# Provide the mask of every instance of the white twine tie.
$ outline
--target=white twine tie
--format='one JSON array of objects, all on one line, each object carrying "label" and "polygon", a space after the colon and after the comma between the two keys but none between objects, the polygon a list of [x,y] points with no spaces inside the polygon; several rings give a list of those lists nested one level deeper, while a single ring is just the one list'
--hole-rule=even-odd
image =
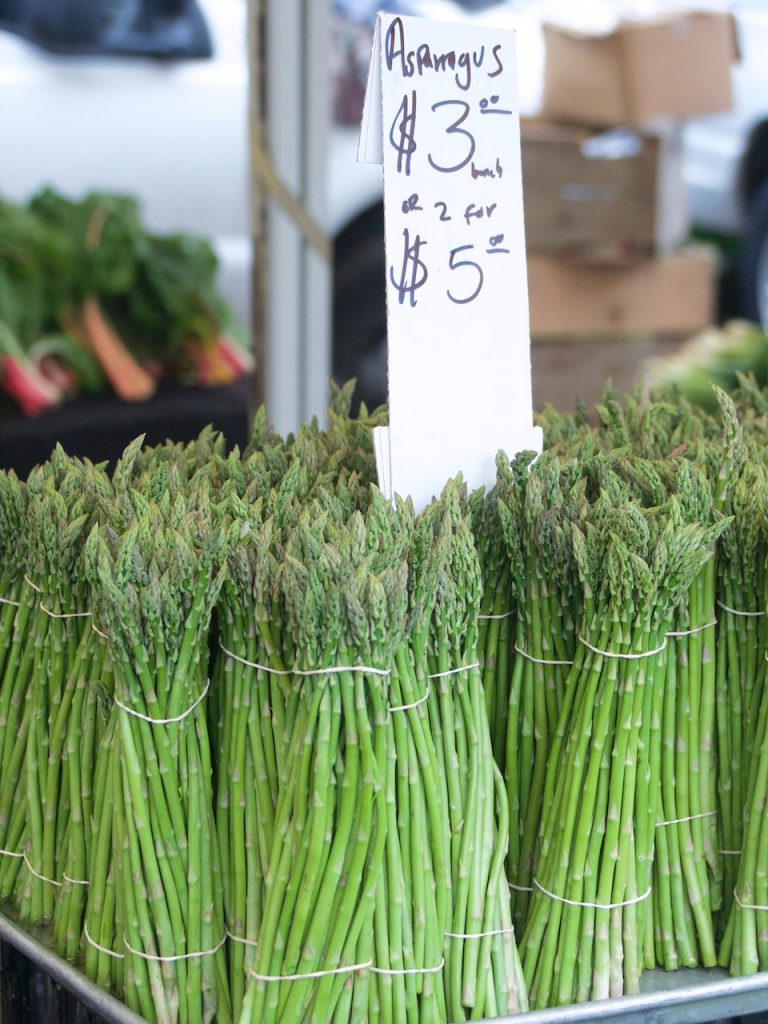
[{"label": "white twine tie", "polygon": [[743,902],[739,896],[737,891],[734,888],[734,897],[736,902],[741,909],[759,911],[768,911],[768,906],[764,905],[752,904]]},{"label": "white twine tie", "polygon": [[48,877],[38,872],[32,865],[26,853],[22,854],[24,862],[31,874],[40,880],[46,883],[54,886],[58,888],[62,887],[62,883]]},{"label": "white twine tie", "polygon": [[661,827],[709,817],[714,815],[718,812],[714,811],[703,812],[688,816],[674,819],[657,822],[655,827],[657,828]]},{"label": "white twine tie", "polygon": [[350,973],[366,970],[371,968],[372,961],[369,960],[363,963],[350,965],[346,967],[341,967],[333,969],[321,970],[299,974],[284,975],[284,976],[262,974],[253,970],[248,971],[249,975],[255,979],[266,983],[270,983],[286,981],[297,981],[320,978],[328,976]]},{"label": "white twine tie", "polygon": [[533,887],[529,886],[520,885],[515,883],[509,882],[508,887],[513,890],[519,892],[533,892]]},{"label": "white twine tie", "polygon": [[41,601],[39,604],[40,610],[53,619],[62,620],[77,618],[90,617],[92,616],[92,612],[88,611],[71,613],[57,613],[52,611]]},{"label": "white twine tie", "polygon": [[219,951],[223,946],[226,940],[226,933],[216,945],[206,950],[192,952],[169,956],[162,956],[146,953],[138,950],[131,946],[124,936],[124,944],[126,949],[133,955],[148,961],[160,963],[166,963],[183,961],[200,958],[213,955]]},{"label": "white twine tie", "polygon": [[128,714],[141,720],[153,725],[164,725],[177,723],[185,719],[192,714],[208,693],[210,686],[210,680],[208,680],[201,694],[191,706],[185,711],[179,715],[172,717],[161,719],[157,719],[143,714],[129,707],[116,698],[114,700],[115,705]]},{"label": "white twine tie", "polygon": [[90,886],[90,880],[76,879],[72,878],[65,873],[61,873],[64,881],[72,885]]},{"label": "white twine tie", "polygon": [[637,904],[643,901],[649,897],[651,893],[651,886],[642,894],[627,900],[613,903],[604,904],[593,902],[572,900],[556,894],[547,889],[535,879],[533,881],[534,886],[551,899],[573,906],[577,906],[605,910],[609,910]]},{"label": "white twine tie", "polygon": [[280,670],[269,666],[251,661],[240,656],[231,651],[219,640],[219,646],[226,655],[249,667],[279,676],[299,676],[303,677],[360,672],[387,677],[391,674],[391,670],[362,665],[342,666],[334,666],[323,668],[305,670],[297,669]]},{"label": "white twine tie", "polygon": [[633,660],[642,659],[653,656],[662,652],[667,647],[667,640],[665,635],[664,641],[660,646],[652,650],[639,653],[625,653],[606,651],[600,649],[594,646],[580,635],[578,638],[581,643],[593,652],[604,657],[625,660]]},{"label": "white twine tie", "polygon": [[426,702],[431,694],[428,686],[426,691],[422,697],[411,703],[398,706],[390,706],[388,709],[389,712],[400,712],[415,708]]},{"label": "white twine tie", "polygon": [[429,679],[435,679],[446,678],[463,672],[472,670],[479,667],[479,662],[475,661],[474,663],[469,664],[441,672],[433,673],[428,676]]},{"label": "white twine tie", "polygon": [[259,944],[253,940],[233,934],[229,929],[225,927],[225,931],[228,938],[243,945],[257,948]]},{"label": "white twine tie", "polygon": [[30,588],[39,594],[43,594],[44,592],[42,588],[41,588],[31,580],[26,573],[23,578]]},{"label": "white twine tie", "polygon": [[542,659],[534,656],[521,648],[515,643],[514,646],[514,650],[524,658],[534,663],[538,664],[556,666],[569,666],[573,665],[573,660]]},{"label": "white twine tie", "polygon": [[514,934],[514,927],[511,926],[506,928],[497,929],[476,933],[458,933],[446,932],[444,937],[461,940],[471,940],[500,935]]},{"label": "white twine tie", "polygon": [[441,958],[440,963],[433,967],[421,968],[393,969],[389,968],[387,969],[375,967],[370,967],[371,972],[377,974],[393,976],[402,976],[439,973],[445,965],[445,958]]},{"label": "white twine tie", "polygon": [[674,638],[694,635],[711,627],[717,626],[718,620],[716,618],[709,622],[693,628],[682,630],[675,630],[666,632],[665,636]]},{"label": "white twine tie", "polygon": [[84,923],[83,929],[86,940],[93,948],[106,955],[115,959],[124,960],[125,958],[124,954],[116,952],[96,942],[91,936],[88,930],[87,923]]},{"label": "white twine tie", "polygon": [[717,605],[723,610],[736,616],[745,617],[761,617],[766,615],[765,611],[746,611],[732,608],[725,604],[719,600],[716,601]]}]

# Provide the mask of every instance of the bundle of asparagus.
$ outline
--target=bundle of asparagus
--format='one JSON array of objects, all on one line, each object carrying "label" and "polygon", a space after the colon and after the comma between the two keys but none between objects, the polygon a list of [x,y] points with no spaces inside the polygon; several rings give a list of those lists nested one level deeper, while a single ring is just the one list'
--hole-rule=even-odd
[{"label": "bundle of asparagus", "polygon": [[[510,682],[512,669],[514,635],[516,614],[515,595],[509,557],[505,547],[498,509],[501,494],[511,474],[508,459],[500,452],[497,463],[500,482],[486,495],[481,488],[469,496],[468,509],[478,555],[482,583],[478,619],[478,649],[481,665],[483,687],[490,726],[493,751],[497,763],[503,772],[505,765]],[[524,478],[527,474],[528,459],[517,474]]]},{"label": "bundle of asparagus", "polygon": [[[111,801],[105,792],[100,802],[111,816],[113,870],[117,902],[115,937],[118,947],[109,951],[123,958],[123,989],[126,1002],[152,1022],[231,1020],[223,944],[225,939],[220,874],[213,828],[211,762],[207,725],[201,705],[207,691],[208,633],[210,618],[223,578],[222,536],[214,528],[203,490],[194,503],[167,495],[159,504],[148,504],[122,536],[102,527],[98,535],[98,584],[92,596],[108,640],[115,670],[114,731],[118,753],[111,770]],[[94,926],[93,941],[104,931]]]},{"label": "bundle of asparagus", "polygon": [[532,1004],[540,1007],[637,991],[644,955],[643,941],[651,879],[659,781],[661,699],[667,631],[673,611],[708,557],[719,528],[685,520],[682,504],[675,499],[647,512],[623,495],[624,486],[606,474],[602,493],[590,512],[583,531],[574,525],[574,549],[584,594],[577,655],[566,688],[566,699],[548,761],[539,862],[521,951]]},{"label": "bundle of asparagus", "polygon": [[428,703],[433,734],[446,793],[450,839],[451,904],[446,935],[445,986],[448,1021],[494,1016],[526,1008],[526,1000],[512,924],[509,894],[504,869],[509,833],[509,820],[503,778],[494,761],[478,658],[478,616],[480,596],[480,573],[467,510],[463,509],[458,485],[447,485],[438,507],[442,519],[440,529],[448,539],[450,556],[438,579],[437,598],[430,631],[429,667],[432,686]]},{"label": "bundle of asparagus", "polygon": [[747,975],[768,968],[768,944],[766,940],[768,920],[768,861],[764,834],[765,809],[768,798],[768,694],[764,688],[760,696],[755,729],[753,751],[746,784],[742,839],[737,876],[726,931],[720,951],[720,962],[730,968],[732,974]]},{"label": "bundle of asparagus", "polygon": [[732,528],[724,535],[718,573],[720,623],[717,642],[722,645],[723,671],[718,670],[718,736],[721,752],[719,773],[724,869],[724,929],[719,958],[735,974],[750,974],[768,965],[768,948],[765,939],[768,916],[768,892],[765,881],[768,871],[762,828],[767,793],[768,705],[766,690],[765,559],[768,537],[766,511],[768,504],[768,484],[761,452],[750,451],[751,458],[736,475],[729,500],[735,517]]},{"label": "bundle of asparagus", "polygon": [[290,772],[290,741],[298,690],[292,691],[288,669],[297,661],[279,582],[286,541],[297,522],[302,505],[297,499],[304,487],[300,479],[298,461],[265,499],[256,494],[270,485],[258,471],[241,500],[235,493],[224,504],[228,522],[228,571],[218,608],[219,651],[214,676],[218,759],[216,826],[222,865],[229,943],[229,959],[233,1008],[237,1014],[244,998],[247,971],[254,966],[256,943],[264,911],[265,888],[274,836],[275,816],[282,785]]},{"label": "bundle of asparagus", "polygon": [[515,923],[521,933],[525,922],[542,813],[543,790],[548,753],[565,697],[565,685],[576,647],[575,595],[577,580],[570,533],[571,523],[580,520],[585,504],[582,483],[563,467],[558,457],[545,452],[530,474],[520,472],[527,464],[524,456],[517,459],[517,476],[506,469],[506,460],[499,460],[497,491],[501,491],[498,507],[500,529],[505,542],[518,610],[515,634],[513,669],[509,686],[505,770],[511,828],[508,861],[508,870]]},{"label": "bundle of asparagus", "polygon": [[[69,719],[77,675],[78,651],[81,638],[91,628],[81,561],[84,541],[100,500],[110,493],[109,482],[103,468],[69,458],[58,448],[48,463],[31,474],[28,483],[26,565],[25,582],[35,602],[33,637],[21,658],[15,683],[28,706],[28,732],[18,737],[25,742],[23,795],[19,793],[19,808],[24,807],[23,870],[16,880],[15,898],[21,918],[37,925],[52,920],[59,895],[76,883],[64,877],[64,856],[72,813],[67,768]],[[74,753],[82,760],[90,780],[88,760],[93,751],[85,745]],[[3,886],[8,886],[12,878],[6,873]]]},{"label": "bundle of asparagus", "polygon": [[370,981],[376,953],[373,919],[377,888],[381,881],[387,832],[386,771],[392,730],[387,711],[387,689],[393,654],[404,636],[406,609],[402,533],[392,510],[379,498],[366,518],[356,511],[345,525],[334,524],[329,514],[317,508],[305,510],[287,543],[280,583],[297,663],[290,667],[295,698],[291,703],[289,774],[280,787],[257,946],[240,1021],[349,1020],[364,1019],[373,993]]},{"label": "bundle of asparagus", "polygon": [[723,921],[727,920],[739,869],[739,852],[742,847],[752,753],[755,747],[760,705],[765,688],[766,666],[765,586],[766,542],[764,511],[768,485],[765,468],[754,451],[744,455],[725,492],[724,509],[734,517],[720,541],[717,560],[717,720],[719,763],[718,777],[719,799],[720,848],[723,852]]},{"label": "bundle of asparagus", "polygon": [[376,974],[377,991],[371,1017],[394,1021],[437,1022],[446,1020],[446,996],[443,980],[443,953],[451,893],[448,811],[435,736],[431,730],[429,705],[432,698],[428,661],[430,625],[434,610],[440,573],[444,572],[449,553],[447,538],[440,530],[437,515],[431,513],[417,518],[406,554],[408,599],[406,629],[403,641],[395,652],[389,692],[392,741],[386,779],[388,820],[384,883],[377,891],[374,918],[377,962],[389,973]]},{"label": "bundle of asparagus", "polygon": [[26,488],[13,473],[1,472],[0,477],[0,605],[0,783],[0,901],[8,899],[14,887],[22,858],[22,839],[25,817],[23,790],[17,785],[23,763],[30,710],[26,698],[26,680],[31,669],[31,652],[25,663],[25,676],[20,672],[21,652],[27,649],[31,623],[34,619],[32,592],[24,582],[25,549],[22,541],[25,526],[27,499]]},{"label": "bundle of asparagus", "polygon": [[[661,712],[661,757],[653,880],[652,917],[646,918],[646,966],[662,965],[667,969],[716,964],[714,917],[721,903],[721,858],[717,851],[717,799],[714,756],[715,736],[715,558],[713,549],[678,608],[673,628],[667,631],[668,646]],[[659,505],[676,494],[686,520],[704,524],[719,522],[724,530],[729,526],[716,507],[710,471],[702,458],[698,462],[676,459],[659,461],[634,460],[622,466],[649,506]]]}]

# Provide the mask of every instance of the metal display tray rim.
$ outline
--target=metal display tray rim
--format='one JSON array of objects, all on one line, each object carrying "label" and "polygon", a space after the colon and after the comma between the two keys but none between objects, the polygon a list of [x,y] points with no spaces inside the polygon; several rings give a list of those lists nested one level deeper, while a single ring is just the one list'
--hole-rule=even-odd
[{"label": "metal display tray rim", "polygon": [[[730,977],[723,969],[683,969],[676,972],[650,971],[643,974],[642,985],[645,990],[639,994],[594,1002],[526,1012],[478,1024],[585,1024],[589,1022],[616,1022],[622,1024],[695,1024],[768,1010],[768,971],[745,977]],[[143,1018],[97,985],[0,912],[0,940],[11,945],[110,1024],[146,1024]]]},{"label": "metal display tray rim", "polygon": [[768,971],[742,977],[732,977],[722,968],[683,969],[669,972],[658,969],[644,972],[641,981],[641,993],[592,1002],[531,1011],[500,1018],[494,1024],[586,1024],[590,1022],[625,1024],[699,1024],[768,1010]]},{"label": "metal display tray rim", "polygon": [[64,988],[90,1010],[102,1017],[110,1024],[146,1024],[145,1019],[130,1009],[109,993],[96,985],[79,970],[46,947],[43,943],[26,932],[12,920],[0,912],[0,939],[25,956],[53,980]]}]

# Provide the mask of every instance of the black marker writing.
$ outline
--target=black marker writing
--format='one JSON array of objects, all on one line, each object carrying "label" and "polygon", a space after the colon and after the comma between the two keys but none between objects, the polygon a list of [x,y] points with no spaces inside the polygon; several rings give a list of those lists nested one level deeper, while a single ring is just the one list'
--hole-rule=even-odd
[{"label": "black marker writing", "polygon": [[467,225],[469,226],[471,220],[474,219],[490,218],[497,206],[496,202],[484,207],[479,207],[474,203],[470,203],[466,208],[464,212],[464,218]]},{"label": "black marker writing", "polygon": [[398,153],[397,168],[398,173],[404,172],[406,176],[410,175],[411,158],[417,147],[415,140],[416,114],[417,97],[416,90],[412,90],[410,98],[405,94],[391,127],[389,137],[392,145]]},{"label": "black marker writing", "polygon": [[469,163],[475,151],[475,138],[468,130],[460,127],[466,119],[470,112],[469,104],[461,100],[444,100],[433,104],[431,108],[433,112],[445,107],[458,107],[462,113],[445,129],[445,134],[451,136],[457,136],[456,144],[466,151],[463,159],[452,165],[446,165],[438,164],[433,158],[432,152],[428,156],[428,162],[435,170],[445,173],[452,173],[461,169]]},{"label": "black marker writing", "polygon": [[499,101],[500,97],[497,95],[492,95],[490,99],[486,98],[481,99],[479,105],[481,114],[489,114],[512,115],[512,111],[507,109],[498,108],[496,105]]},{"label": "black marker writing", "polygon": [[[437,73],[449,71],[455,72],[454,79],[458,87],[464,91],[468,90],[472,83],[473,68],[481,69],[485,61],[485,47],[481,46],[479,50],[468,51],[459,51],[453,50],[442,53],[433,53],[428,43],[421,43],[410,49],[406,45],[404,22],[399,16],[392,20],[387,30],[384,43],[384,51],[387,70],[392,71],[394,67],[404,78],[423,77],[427,70]],[[502,72],[503,66],[499,56],[501,44],[493,46],[492,54],[496,68],[488,73],[488,77],[494,77]]]},{"label": "black marker writing", "polygon": [[496,163],[494,168],[489,168],[477,167],[473,160],[471,167],[471,174],[473,179],[488,178],[492,179],[501,178],[503,174],[503,167],[497,157]]},{"label": "black marker writing", "polygon": [[499,53],[502,47],[501,44],[497,44],[493,47],[492,54],[497,66],[496,70],[488,73],[488,78],[493,78],[499,75],[503,70],[503,65],[499,55]]},{"label": "black marker writing", "polygon": [[507,248],[502,248],[501,244],[504,240],[504,233],[492,236],[489,239],[489,244],[492,248],[486,249],[486,253],[493,254],[500,253],[507,254],[511,251]]},{"label": "black marker writing", "polygon": [[403,214],[416,211],[421,211],[423,208],[418,203],[419,198],[417,193],[412,193],[407,199],[402,202],[401,208]]},{"label": "black marker writing", "polygon": [[466,259],[462,260],[456,259],[457,255],[463,252],[474,249],[474,245],[468,244],[452,249],[449,258],[449,268],[452,270],[457,270],[465,268],[477,276],[477,282],[473,291],[461,297],[454,294],[448,288],[446,293],[449,299],[457,304],[466,304],[473,301],[479,293],[483,285],[484,279],[484,274],[482,269],[477,263],[472,260]]},{"label": "black marker writing", "polygon": [[404,239],[403,254],[403,261],[399,280],[395,279],[394,267],[390,266],[390,278],[391,282],[398,292],[398,301],[402,306],[407,295],[411,308],[416,305],[415,292],[425,284],[428,278],[428,271],[426,265],[420,257],[421,248],[428,243],[417,234],[415,240],[411,243],[409,230],[405,228],[403,234]]}]

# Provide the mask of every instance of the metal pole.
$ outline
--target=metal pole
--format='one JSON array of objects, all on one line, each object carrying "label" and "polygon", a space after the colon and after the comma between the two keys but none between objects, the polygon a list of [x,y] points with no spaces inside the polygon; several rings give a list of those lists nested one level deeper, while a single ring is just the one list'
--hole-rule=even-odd
[{"label": "metal pole", "polygon": [[269,419],[280,432],[296,431],[300,424],[315,415],[323,420],[330,372],[331,247],[323,228],[326,217],[326,168],[328,159],[329,91],[329,0],[250,0],[251,48],[251,128],[252,188],[255,277],[256,354],[259,361],[259,399],[266,401]]},{"label": "metal pole", "polygon": [[[330,121],[330,13],[328,0],[303,0],[305,53],[306,66],[304,88],[305,133],[303,175],[303,192],[306,208],[316,224],[324,224],[326,219],[328,150]],[[305,297],[303,330],[303,379],[302,412],[305,419],[315,415],[324,421],[331,367],[331,251],[319,252],[315,246],[304,244]]]},{"label": "metal pole", "polygon": [[249,193],[253,263],[251,281],[252,314],[251,323],[256,370],[254,385],[254,399],[257,406],[263,405],[266,398],[265,364],[266,360],[266,334],[264,272],[266,264],[266,234],[265,205],[257,170],[258,164],[252,155],[265,149],[264,80],[264,5],[263,0],[248,0],[248,52],[249,74],[248,116],[249,146],[252,157],[250,162]]}]

